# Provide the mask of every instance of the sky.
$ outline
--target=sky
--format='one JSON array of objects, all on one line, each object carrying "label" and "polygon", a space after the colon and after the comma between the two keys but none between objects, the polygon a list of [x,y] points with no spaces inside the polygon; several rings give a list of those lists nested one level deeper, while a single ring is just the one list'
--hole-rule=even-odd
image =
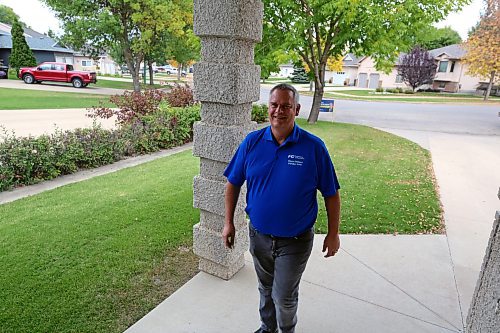
[{"label": "sky", "polygon": [[[10,7],[20,16],[21,20],[36,31],[43,33],[47,32],[49,27],[57,34],[62,33],[59,23],[50,9],[49,9],[38,0],[0,0],[0,4],[2,4]],[[459,33],[463,40],[467,38],[467,33],[472,26],[474,26],[479,19],[479,15],[482,7],[482,0],[472,0],[471,4],[465,7],[458,13],[450,14],[447,19],[436,24],[437,27],[450,26]]]}]

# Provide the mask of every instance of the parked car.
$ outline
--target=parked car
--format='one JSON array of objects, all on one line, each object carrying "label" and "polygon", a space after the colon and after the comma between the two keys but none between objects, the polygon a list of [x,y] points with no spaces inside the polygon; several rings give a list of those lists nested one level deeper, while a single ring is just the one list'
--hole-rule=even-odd
[{"label": "parked car", "polygon": [[62,82],[71,83],[76,88],[86,87],[90,83],[97,83],[96,72],[82,71],[74,71],[73,65],[69,64],[52,62],[46,62],[34,67],[24,67],[19,69],[18,77],[23,80],[26,84],[39,83],[45,81]]},{"label": "parked car", "polygon": [[[169,75],[173,74],[177,75],[178,73],[178,69],[170,65],[166,65],[162,66],[158,66],[157,68],[159,72],[161,72],[165,73]],[[186,76],[186,72],[183,70],[181,73],[182,76]]]}]

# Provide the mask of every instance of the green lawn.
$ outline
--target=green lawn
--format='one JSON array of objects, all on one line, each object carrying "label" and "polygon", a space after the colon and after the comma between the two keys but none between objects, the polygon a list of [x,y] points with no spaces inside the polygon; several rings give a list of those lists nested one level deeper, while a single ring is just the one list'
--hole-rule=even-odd
[{"label": "green lawn", "polygon": [[[140,318],[191,277],[197,270],[197,259],[191,254],[192,238],[192,226],[200,220],[198,210],[192,208],[192,179],[199,171],[199,162],[189,150],[178,154],[114,173],[56,189],[0,206],[0,267],[0,320],[2,332],[121,332]],[[424,233],[441,231],[441,212],[432,178],[429,153],[408,141],[380,131],[361,126],[323,122],[311,126],[300,120],[300,126],[320,136],[328,145],[341,182],[342,203],[342,233]],[[321,208],[317,228],[318,233],[326,231],[325,212]]]},{"label": "green lawn", "polygon": [[0,109],[3,110],[30,109],[47,109],[70,108],[85,108],[97,106],[101,100],[106,106],[113,106],[109,101],[109,96],[84,93],[70,93],[32,90],[20,89],[0,88]]},{"label": "green lawn", "polygon": [[[446,103],[483,103],[481,96],[466,94],[429,93],[421,92],[423,93],[407,94],[386,94],[376,93],[370,90],[339,90],[334,92],[330,91],[325,93],[325,97],[340,99],[346,99],[368,101],[381,101],[388,102],[386,101],[401,102],[423,102]],[[491,96],[489,102],[500,102],[500,97]],[[312,96],[312,92],[301,92],[301,94]],[[349,95],[351,96],[345,96],[345,94]]]},{"label": "green lawn", "polygon": [[[133,90],[133,83],[131,82],[119,81],[102,79],[98,79],[96,84],[92,84],[91,86],[93,86],[105,88],[124,89],[129,90]],[[148,84],[144,85],[141,80],[141,85],[142,89],[158,88],[162,88],[165,87],[158,84],[151,85]]]},{"label": "green lawn", "polygon": [[191,252],[192,226],[199,221],[199,212],[192,207],[192,178],[198,172],[198,163],[189,151],[146,164],[64,187],[35,196],[0,206],[0,267],[0,312],[1,332],[121,332],[139,319],[196,273],[198,264]]}]

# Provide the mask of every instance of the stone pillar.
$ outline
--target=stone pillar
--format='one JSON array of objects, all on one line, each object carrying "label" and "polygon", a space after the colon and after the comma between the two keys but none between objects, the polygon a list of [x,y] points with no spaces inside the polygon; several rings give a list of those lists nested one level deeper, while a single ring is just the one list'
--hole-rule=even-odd
[{"label": "stone pillar", "polygon": [[[471,305],[469,309],[467,320],[467,327],[466,332],[470,333],[493,332],[500,332],[500,211],[497,211],[490,239],[483,262],[481,272],[476,287]],[[500,189],[498,195],[500,200]]]},{"label": "stone pillar", "polygon": [[200,270],[225,279],[230,279],[244,264],[243,254],[248,248],[248,238],[247,223],[244,210],[245,188],[241,193],[235,216],[236,236],[234,250],[225,249],[221,236],[224,222],[224,191],[226,179],[223,175],[223,171],[240,143],[249,131],[255,129],[255,124],[251,122],[251,112],[252,102],[258,101],[260,92],[260,67],[254,64],[254,45],[261,40],[263,7],[261,0],[194,0],[194,31],[201,39],[201,52],[202,60],[194,66],[194,87],[195,99],[202,102],[201,113],[201,121],[194,125],[194,143],[193,154],[200,158],[200,174],[194,178],[194,207],[200,209],[200,222],[194,226],[193,235],[194,251],[200,258]]}]

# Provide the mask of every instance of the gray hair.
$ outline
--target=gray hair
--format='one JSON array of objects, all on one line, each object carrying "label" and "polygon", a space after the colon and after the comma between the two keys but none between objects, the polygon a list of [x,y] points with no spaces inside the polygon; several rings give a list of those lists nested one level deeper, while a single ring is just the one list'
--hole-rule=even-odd
[{"label": "gray hair", "polygon": [[291,91],[293,94],[294,101],[297,106],[299,103],[299,94],[297,90],[291,85],[286,83],[282,83],[277,85],[276,85],[272,88],[270,92],[270,97],[274,91],[277,90],[284,90]]}]

